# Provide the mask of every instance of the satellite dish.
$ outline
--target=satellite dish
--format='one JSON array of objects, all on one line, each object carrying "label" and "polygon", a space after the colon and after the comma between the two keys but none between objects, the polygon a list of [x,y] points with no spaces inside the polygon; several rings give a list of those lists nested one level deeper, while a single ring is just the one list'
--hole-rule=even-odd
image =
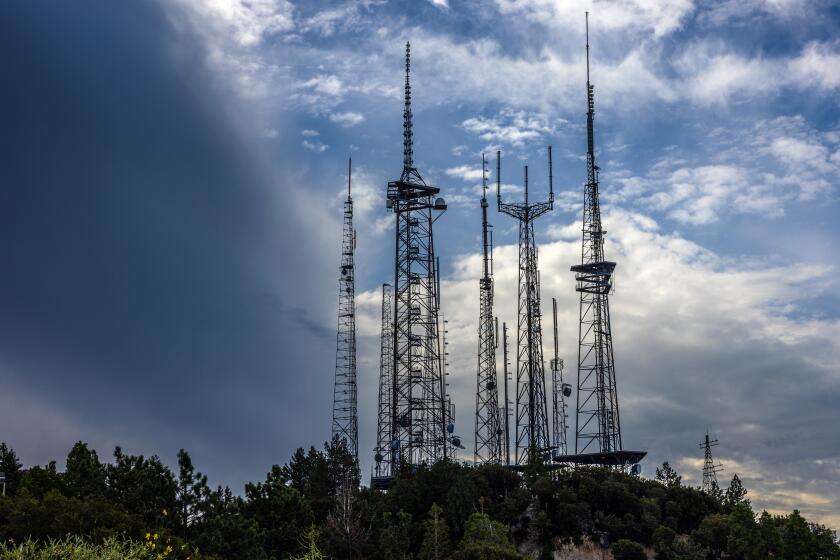
[{"label": "satellite dish", "polygon": [[491,380],[487,384],[487,389],[492,391],[493,390],[496,388],[496,382]]},{"label": "satellite dish", "polygon": [[453,423],[449,423],[447,426],[447,432],[451,434],[454,432],[454,425]]},{"label": "satellite dish", "polygon": [[442,198],[437,198],[435,201],[434,205],[434,209],[437,210],[445,210],[447,209],[447,205],[444,199]]},{"label": "satellite dish", "polygon": [[641,470],[641,465],[637,463],[637,464],[632,465],[631,470],[631,474],[635,476],[639,476],[641,474],[642,468]]},{"label": "satellite dish", "polygon": [[572,393],[572,389],[570,384],[564,384],[562,389],[564,397],[570,397]]},{"label": "satellite dish", "polygon": [[383,458],[383,455],[380,453],[376,453],[374,459],[375,457],[375,461],[378,463],[382,462]]}]

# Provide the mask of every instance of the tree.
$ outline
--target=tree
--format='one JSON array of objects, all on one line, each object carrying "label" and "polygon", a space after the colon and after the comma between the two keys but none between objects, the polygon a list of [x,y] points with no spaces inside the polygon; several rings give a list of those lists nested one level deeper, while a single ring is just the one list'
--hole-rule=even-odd
[{"label": "tree", "polygon": [[745,498],[747,491],[744,487],[739,477],[736,472],[733,477],[729,487],[726,492],[724,498],[724,502],[727,508],[732,508],[737,505],[743,503],[749,504],[749,500]]},{"label": "tree", "polygon": [[656,469],[655,479],[663,484],[667,487],[675,487],[681,485],[681,478],[674,469],[670,466],[669,462],[665,461],[660,469],[658,466]]},{"label": "tree", "polygon": [[305,550],[303,555],[295,557],[295,560],[325,560],[327,557],[322,553],[317,544],[318,536],[317,528],[313,525],[306,533],[302,544]]},{"label": "tree", "polygon": [[380,546],[382,557],[391,560],[398,560],[410,558],[410,544],[409,531],[411,523],[411,516],[404,512],[400,511],[396,515],[386,512],[383,515],[383,523],[382,530],[380,534]]},{"label": "tree", "polygon": [[726,549],[729,557],[738,560],[764,560],[767,556],[762,544],[759,531],[753,512],[748,503],[738,503],[729,515],[729,532]]},{"label": "tree", "polygon": [[459,551],[452,557],[457,560],[496,560],[517,559],[521,558],[513,545],[509,542],[505,526],[501,523],[490,518],[488,514],[476,512],[470,515],[465,524],[464,536],[459,546]]},{"label": "tree", "polygon": [[206,507],[210,492],[206,476],[195,470],[190,455],[182,448],[178,454],[179,475],[177,482],[176,509],[182,534],[185,541],[190,541],[190,530],[192,526],[199,522],[206,511]]},{"label": "tree", "polygon": [[106,480],[104,467],[99,461],[96,451],[88,448],[86,443],[79,441],[73,447],[67,456],[65,473],[63,477],[68,495],[76,498],[100,497],[104,495],[106,487]]},{"label": "tree", "polygon": [[442,560],[448,557],[451,547],[449,528],[445,520],[442,516],[443,510],[434,502],[429,512],[429,518],[424,523],[424,538],[421,545],[419,556],[419,560]]},{"label": "tree", "polygon": [[335,505],[327,518],[328,534],[335,545],[331,548],[337,552],[333,556],[351,559],[358,556],[360,549],[367,539],[367,532],[361,525],[358,512],[355,507],[355,493],[357,489],[353,484],[351,471],[345,471],[347,478],[340,488],[335,501]]},{"label": "tree", "polygon": [[245,502],[242,508],[243,514],[252,519],[265,530],[264,545],[269,556],[278,558],[299,548],[300,536],[308,533],[314,522],[314,517],[308,502],[294,485],[287,486],[285,471],[275,464],[267,474],[264,483],[247,483],[245,487]]},{"label": "tree", "polygon": [[14,496],[20,481],[22,466],[14,450],[6,445],[5,441],[0,444],[0,472],[4,473],[5,477],[5,491],[7,496]]},{"label": "tree", "polygon": [[106,482],[106,497],[113,502],[122,505],[129,512],[141,516],[148,527],[165,525],[170,511],[174,511],[178,487],[173,473],[156,455],[146,459],[142,456],[125,455],[119,446],[114,449],[114,462],[105,466]]},{"label": "tree", "polygon": [[620,539],[611,545],[610,550],[612,553],[615,560],[648,560],[643,546],[636,542],[625,539]]},{"label": "tree", "polygon": [[708,549],[713,558],[719,559],[726,549],[730,526],[730,521],[728,515],[718,514],[713,514],[704,518],[693,535],[694,540]]},{"label": "tree", "polygon": [[802,517],[798,510],[794,510],[785,520],[781,528],[781,556],[787,560],[804,560],[818,557],[814,554],[813,547],[813,536],[807,523]]},{"label": "tree", "polygon": [[209,492],[202,506],[202,515],[194,521],[191,531],[193,535],[190,543],[203,553],[229,560],[262,560],[267,558],[263,545],[264,533],[255,520],[242,515],[242,498],[234,497],[229,488],[220,487],[216,490]]}]

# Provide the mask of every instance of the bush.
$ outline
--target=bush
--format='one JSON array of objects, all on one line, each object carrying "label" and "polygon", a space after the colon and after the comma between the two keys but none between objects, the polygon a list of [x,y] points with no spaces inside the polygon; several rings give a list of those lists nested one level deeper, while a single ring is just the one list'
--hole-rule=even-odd
[{"label": "bush", "polygon": [[612,544],[611,551],[615,560],[648,560],[643,546],[636,542],[624,539],[621,539]]},{"label": "bush", "polygon": [[19,545],[0,543],[0,560],[150,560],[151,556],[149,552],[142,544],[130,541],[119,541],[114,538],[108,538],[101,544],[94,544],[84,541],[81,537],[75,536],[60,540],[51,540],[41,544],[28,540]]}]

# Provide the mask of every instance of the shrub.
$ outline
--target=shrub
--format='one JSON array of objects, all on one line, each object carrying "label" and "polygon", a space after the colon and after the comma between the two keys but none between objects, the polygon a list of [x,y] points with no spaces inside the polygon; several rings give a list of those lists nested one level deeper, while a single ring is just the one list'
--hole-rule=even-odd
[{"label": "shrub", "polygon": [[611,551],[615,560],[648,560],[643,546],[636,542],[624,539],[621,539],[612,544]]},{"label": "shrub", "polygon": [[114,538],[109,538],[100,544],[93,544],[84,540],[77,535],[60,540],[50,540],[45,543],[37,543],[30,539],[19,545],[8,543],[0,543],[0,560],[150,560],[151,556],[142,544],[130,541],[120,541]]}]

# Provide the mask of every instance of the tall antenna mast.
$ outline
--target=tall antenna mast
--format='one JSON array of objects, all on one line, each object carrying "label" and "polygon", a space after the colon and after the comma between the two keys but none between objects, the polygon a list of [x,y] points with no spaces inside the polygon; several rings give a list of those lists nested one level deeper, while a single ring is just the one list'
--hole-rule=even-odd
[{"label": "tall antenna mast", "polygon": [[488,203],[486,198],[487,186],[487,173],[485,155],[482,153],[483,193],[480,203],[482,215],[483,263],[483,274],[479,284],[480,290],[480,311],[478,335],[479,340],[478,351],[475,430],[474,451],[474,461],[478,464],[492,463],[497,464],[501,463],[500,435],[502,431],[499,416],[496,356],[495,324],[493,313],[493,282],[490,263],[492,259],[492,244],[487,216]]},{"label": "tall antenna mast", "polygon": [[441,189],[426,184],[414,166],[410,74],[410,44],[406,42],[405,73],[405,105],[403,119],[403,169],[399,179],[388,183],[386,205],[395,214],[394,310],[391,427],[393,456],[389,476],[374,477],[372,487],[386,488],[400,464],[414,467],[447,459],[449,452],[448,421],[452,416],[446,399],[442,349],[438,263],[434,248],[433,223],[446,208],[445,200],[437,197]]},{"label": "tall antenna mast", "polygon": [[[615,373],[609,305],[609,296],[612,286],[612,275],[617,263],[604,260],[604,231],[602,227],[599,197],[599,169],[595,162],[594,133],[594,90],[589,77],[588,11],[586,15],[587,97],[587,152],[586,157],[587,179],[584,191],[581,264],[570,267],[576,278],[576,291],[580,293],[575,455],[589,454],[588,462],[621,467],[638,462],[647,453],[623,451]],[[588,458],[578,457],[579,462]]]},{"label": "tall antenna mast", "polygon": [[[497,207],[499,212],[519,220],[519,275],[516,386],[516,465],[527,464],[532,447],[545,458],[550,458],[550,443],[545,386],[545,373],[543,356],[537,251],[534,236],[534,220],[553,209],[553,186],[551,182],[552,173],[549,169],[549,197],[547,201],[531,202],[528,197],[528,168],[525,166],[525,200],[521,203],[504,203],[501,198],[500,167],[500,152],[497,151]],[[547,151],[551,163],[551,146]]]},{"label": "tall antenna mast", "polygon": [[350,194],[351,176],[351,163],[348,159],[348,195],[344,205],[344,216],[339,284],[338,320],[332,430],[333,439],[338,437],[340,441],[344,441],[353,457],[358,461],[357,376],[356,363],[355,283],[355,267],[354,263],[355,243],[355,232],[353,224],[353,202]]}]

